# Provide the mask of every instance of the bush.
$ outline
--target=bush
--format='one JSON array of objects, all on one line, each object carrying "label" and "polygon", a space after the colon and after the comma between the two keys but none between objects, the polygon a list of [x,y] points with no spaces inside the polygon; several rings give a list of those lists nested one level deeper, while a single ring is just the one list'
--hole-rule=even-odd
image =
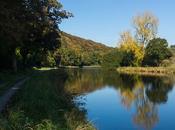
[{"label": "bush", "polygon": [[107,53],[103,56],[103,59],[102,66],[106,68],[112,69],[113,68],[120,67],[121,65],[121,64],[123,57],[123,52],[117,49],[116,49],[114,50],[113,50]]},{"label": "bush", "polygon": [[167,67],[171,65],[172,64],[170,60],[166,59],[162,61],[160,65],[160,66],[165,67]]},{"label": "bush", "polygon": [[134,53],[133,53],[130,51],[131,52],[123,51],[123,56],[121,64],[121,66],[134,66],[134,63],[135,57]]},{"label": "bush", "polygon": [[148,44],[145,50],[145,55],[143,64],[149,66],[159,66],[162,61],[166,59],[167,59],[172,56],[172,54],[170,50],[168,48],[168,44],[167,40],[159,38],[154,38],[156,39],[151,40]]}]

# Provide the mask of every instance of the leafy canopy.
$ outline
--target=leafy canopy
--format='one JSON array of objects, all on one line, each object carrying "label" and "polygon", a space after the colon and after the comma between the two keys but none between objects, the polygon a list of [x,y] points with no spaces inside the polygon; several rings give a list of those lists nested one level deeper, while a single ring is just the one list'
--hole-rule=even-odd
[{"label": "leafy canopy", "polygon": [[129,31],[125,32],[124,31],[121,35],[120,42],[119,41],[120,47],[120,48],[124,53],[125,55],[123,61],[123,65],[126,66],[137,66],[141,65],[144,55],[143,46],[139,45],[135,39],[134,39]]},{"label": "leafy canopy", "polygon": [[168,44],[167,40],[159,38],[156,38],[150,41],[145,49],[145,54],[144,63],[145,65],[154,66],[158,66],[161,62],[162,61],[165,59],[169,58],[172,55],[169,49],[168,48]]},{"label": "leafy canopy", "polygon": [[123,59],[123,54],[119,49],[115,49],[107,53],[103,56],[103,60],[102,65],[104,68],[112,69],[113,68],[120,67]]},{"label": "leafy canopy", "polygon": [[157,33],[158,27],[158,20],[152,13],[146,12],[142,14],[134,17],[133,20],[133,24],[135,29],[136,35],[135,35],[138,42],[144,45],[145,47],[151,39],[155,38]]}]

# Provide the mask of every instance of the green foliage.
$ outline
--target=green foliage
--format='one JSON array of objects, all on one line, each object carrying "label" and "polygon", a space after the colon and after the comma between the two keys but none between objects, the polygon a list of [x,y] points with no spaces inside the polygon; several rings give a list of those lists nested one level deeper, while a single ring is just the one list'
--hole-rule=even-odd
[{"label": "green foliage", "polygon": [[111,69],[114,68],[119,67],[121,65],[123,58],[123,53],[118,49],[114,49],[116,50],[113,50],[107,53],[103,56],[103,60],[102,65],[103,67]]},{"label": "green foliage", "polygon": [[129,52],[125,51],[123,53],[123,60],[122,58],[121,66],[134,66],[134,62],[133,62],[135,59],[134,53],[130,51]]},{"label": "green foliage", "polygon": [[[41,65],[42,63],[43,56],[47,57],[46,53],[51,50],[55,50],[55,49],[60,47],[60,37],[58,25],[62,22],[62,19],[69,17],[73,15],[62,9],[62,5],[56,0],[41,0],[43,1],[37,0],[33,1],[27,0],[17,0],[13,1],[7,0],[5,1],[0,1],[0,9],[1,7],[0,17],[1,21],[0,22],[0,58],[4,60],[0,65],[1,68],[12,68],[17,71],[17,63],[20,59],[20,66],[26,67],[36,65]],[[16,53],[16,49],[19,49],[18,53]],[[19,55],[23,58],[18,59]]]},{"label": "green foliage", "polygon": [[46,57],[45,55],[43,60],[40,61],[42,61],[41,65],[44,67],[55,67],[56,65],[56,61],[54,57],[53,52],[49,51],[46,53]]},{"label": "green foliage", "polygon": [[154,39],[150,41],[145,49],[144,65],[153,66],[159,66],[162,61],[172,56],[172,54],[168,48],[168,43],[165,39],[157,38],[155,39]]},{"label": "green foliage", "polygon": [[174,67],[175,63],[175,49],[172,45],[169,49],[172,55],[171,57],[162,61],[160,65],[166,67]]},{"label": "green foliage", "polygon": [[105,52],[107,52],[111,50],[111,48],[104,45],[103,44],[94,42],[95,41],[88,40],[75,36],[62,32],[61,35],[61,44],[62,42],[61,48],[56,51],[55,54],[55,59],[61,59],[61,63],[59,63],[63,66],[83,66],[96,65],[100,65],[102,62],[102,58]]},{"label": "green foliage", "polygon": [[81,63],[81,54],[79,53],[75,53],[77,52],[71,49],[66,48],[62,48],[58,50],[61,55],[61,65],[66,66],[79,66]]}]

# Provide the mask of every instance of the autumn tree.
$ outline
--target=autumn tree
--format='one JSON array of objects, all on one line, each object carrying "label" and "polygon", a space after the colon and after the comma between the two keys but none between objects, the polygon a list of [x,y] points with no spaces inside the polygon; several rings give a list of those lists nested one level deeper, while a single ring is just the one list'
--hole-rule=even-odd
[{"label": "autumn tree", "polygon": [[138,15],[133,18],[133,23],[135,30],[136,34],[135,36],[138,42],[145,46],[146,46],[151,39],[155,38],[157,33],[158,27],[158,18],[155,17],[152,13],[146,12],[145,13]]},{"label": "autumn tree", "polygon": [[120,42],[119,40],[120,48],[124,53],[123,62],[123,66],[139,66],[142,62],[144,56],[143,47],[139,45],[135,39],[134,39],[129,31],[125,32],[123,32],[120,36]]}]

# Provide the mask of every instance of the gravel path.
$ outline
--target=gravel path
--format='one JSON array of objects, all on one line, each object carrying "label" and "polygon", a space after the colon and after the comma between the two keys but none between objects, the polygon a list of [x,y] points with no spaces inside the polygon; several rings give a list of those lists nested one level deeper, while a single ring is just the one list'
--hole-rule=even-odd
[{"label": "gravel path", "polygon": [[30,78],[26,77],[28,78],[25,78],[21,80],[16,82],[15,85],[14,85],[1,96],[0,97],[0,113],[4,110],[6,106],[17,91],[22,87],[23,87],[23,84]]}]

